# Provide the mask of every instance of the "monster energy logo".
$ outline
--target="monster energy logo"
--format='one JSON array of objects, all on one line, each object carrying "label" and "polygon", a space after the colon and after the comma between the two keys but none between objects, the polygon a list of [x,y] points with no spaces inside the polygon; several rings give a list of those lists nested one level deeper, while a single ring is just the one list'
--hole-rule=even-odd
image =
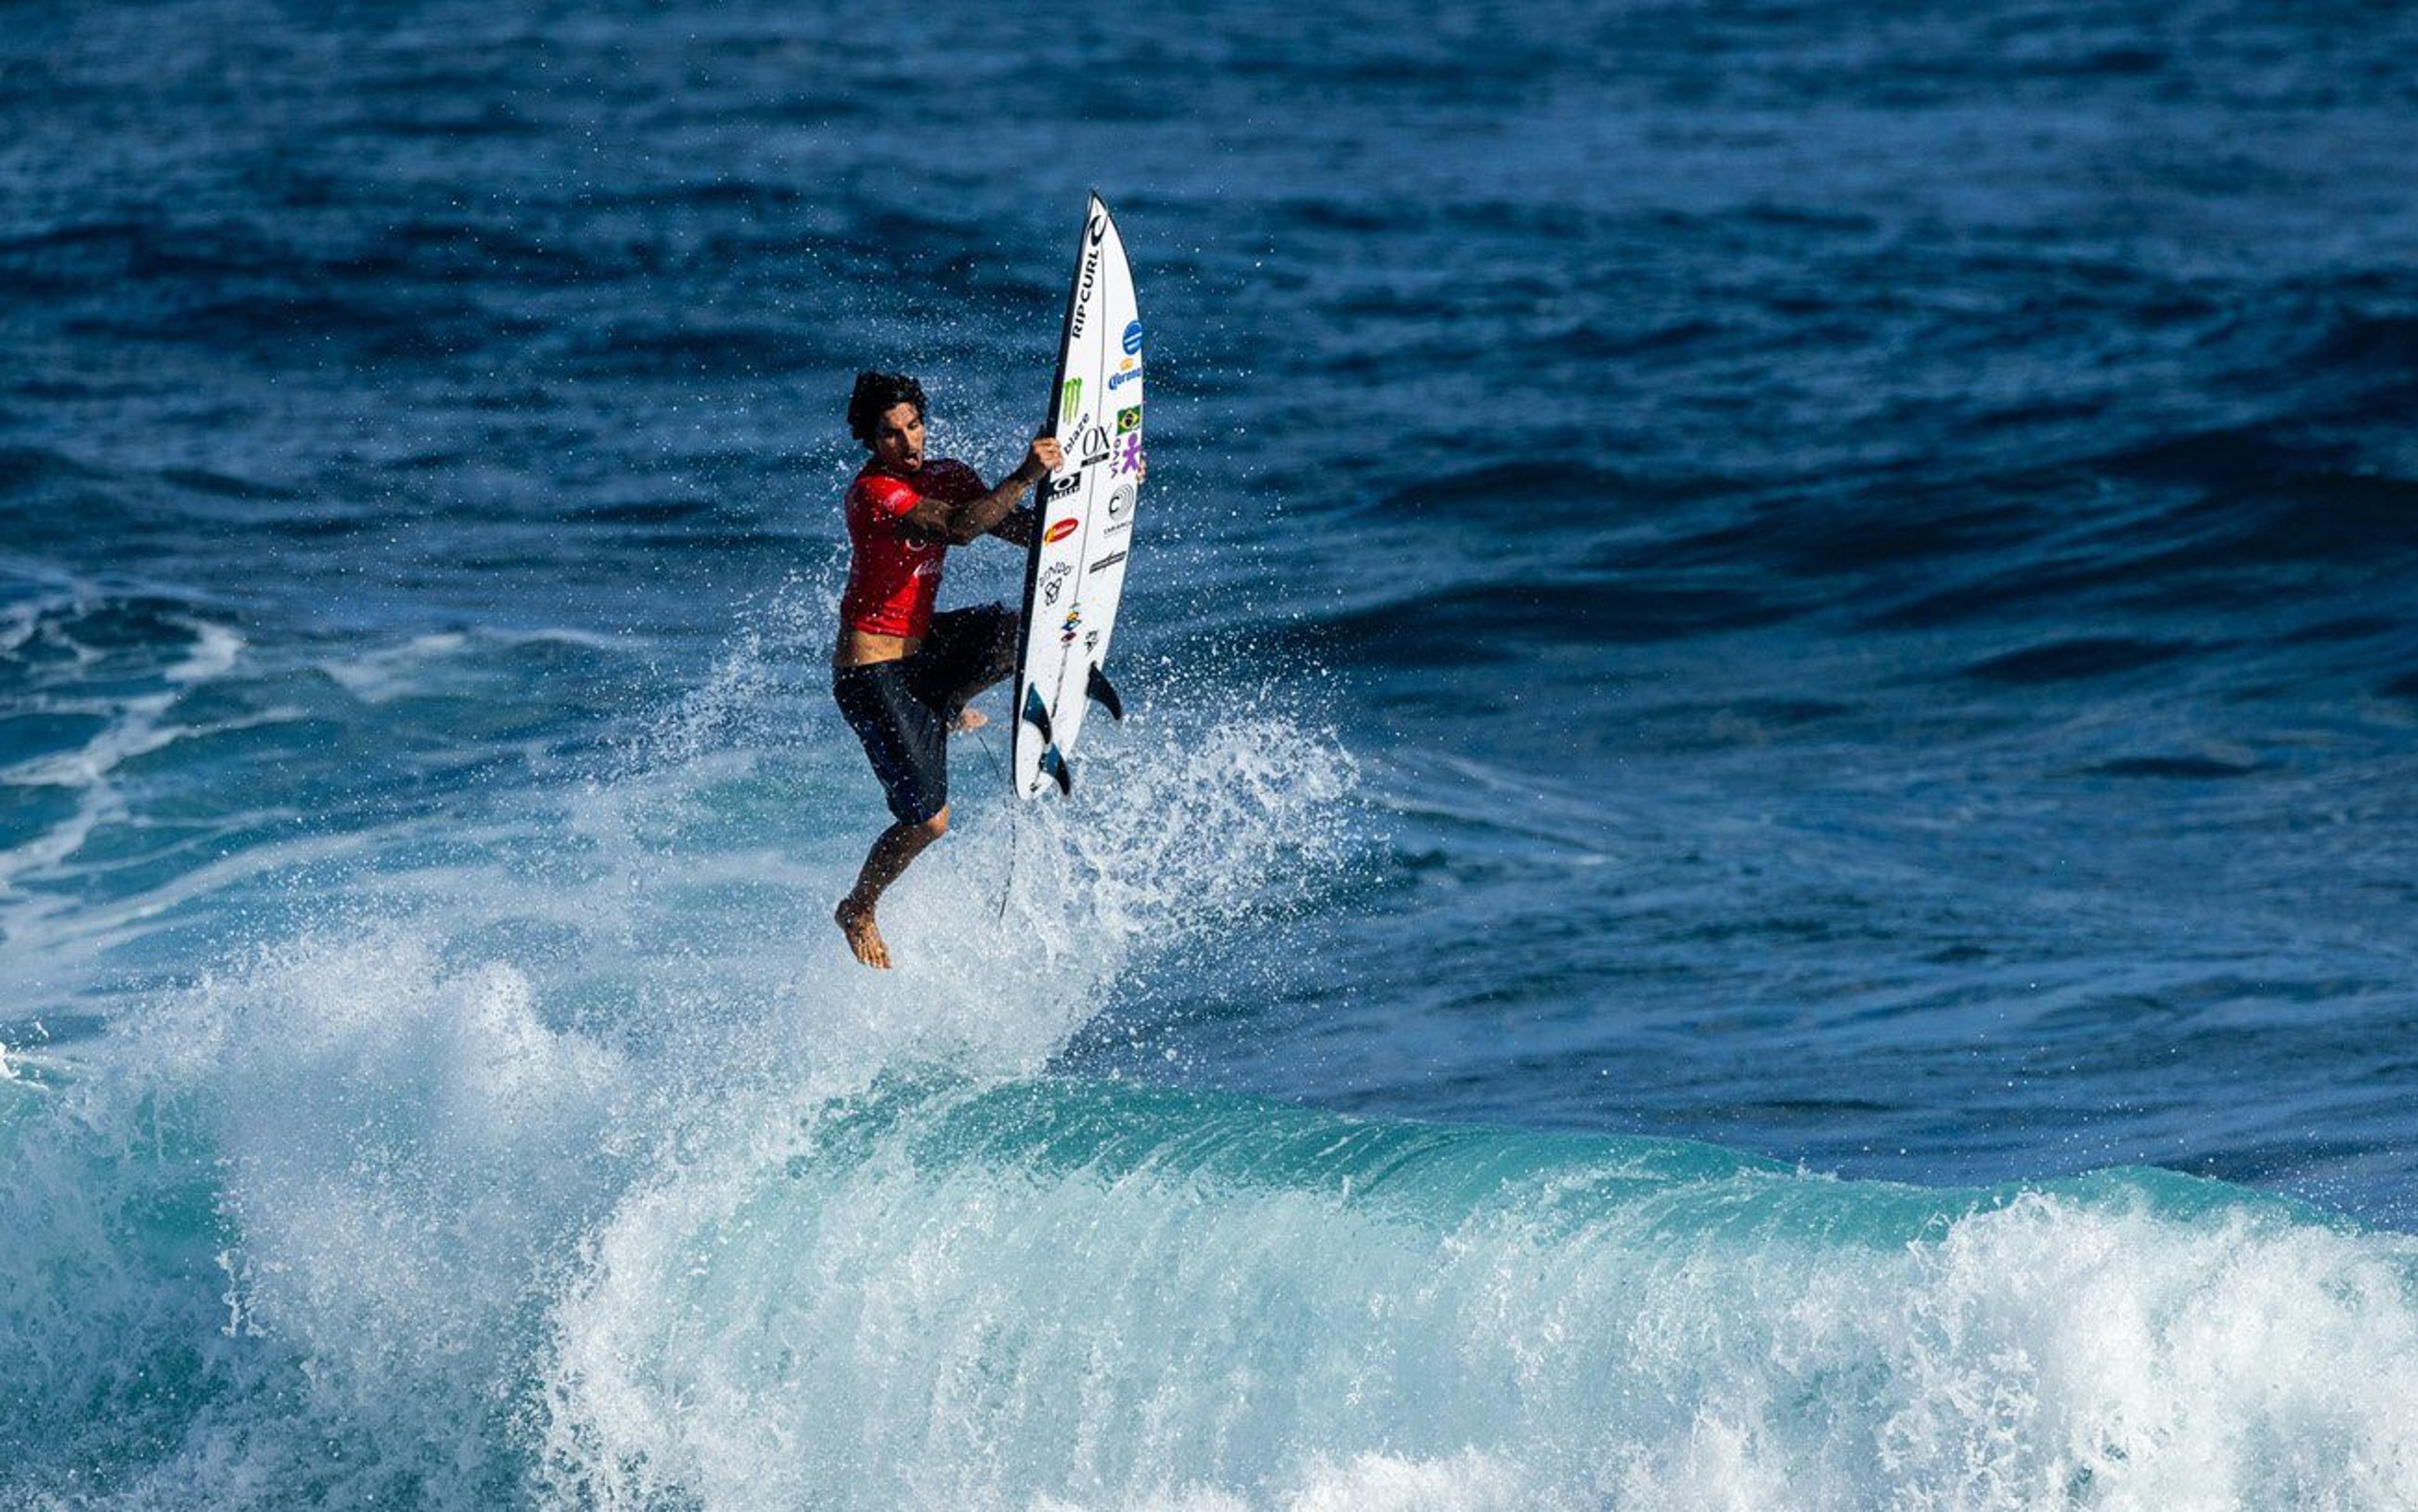
[{"label": "monster energy logo", "polygon": [[1078,377],[1067,379],[1064,384],[1060,412],[1061,422],[1072,422],[1079,410],[1082,380]]}]

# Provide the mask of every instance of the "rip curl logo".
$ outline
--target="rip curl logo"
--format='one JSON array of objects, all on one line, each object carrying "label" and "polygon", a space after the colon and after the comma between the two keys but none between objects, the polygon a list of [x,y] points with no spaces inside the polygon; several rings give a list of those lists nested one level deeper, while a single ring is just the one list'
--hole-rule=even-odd
[{"label": "rip curl logo", "polygon": [[1095,211],[1086,222],[1086,252],[1082,262],[1069,337],[1079,338],[1084,330],[1088,305],[1095,287],[1101,256],[1100,248],[1105,238],[1108,223],[1105,211]]}]

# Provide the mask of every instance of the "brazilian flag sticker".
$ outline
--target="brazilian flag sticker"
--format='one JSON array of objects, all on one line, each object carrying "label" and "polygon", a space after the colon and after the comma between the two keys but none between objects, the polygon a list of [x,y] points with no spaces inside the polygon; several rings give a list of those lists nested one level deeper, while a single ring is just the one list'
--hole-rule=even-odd
[{"label": "brazilian flag sticker", "polygon": [[1116,418],[1115,434],[1121,435],[1136,431],[1140,427],[1142,410],[1141,406],[1138,405],[1118,410]]}]

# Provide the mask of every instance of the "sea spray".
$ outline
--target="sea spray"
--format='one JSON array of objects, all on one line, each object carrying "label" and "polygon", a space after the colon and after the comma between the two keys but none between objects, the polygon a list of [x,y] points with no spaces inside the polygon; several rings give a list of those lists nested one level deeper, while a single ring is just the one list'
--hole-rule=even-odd
[{"label": "sea spray", "polygon": [[[0,1261],[0,1290],[16,1301],[0,1389],[25,1407],[8,1430],[13,1490],[112,1497],[123,1504],[489,1504],[528,1494],[544,1445],[558,1306],[590,1273],[592,1245],[628,1203],[700,1165],[779,1147],[806,1109],[846,1100],[895,1067],[932,1066],[994,1082],[1036,1072],[1098,1008],[1129,965],[1285,899],[1221,878],[1314,877],[1339,855],[1346,831],[1326,814],[1351,763],[1328,738],[1271,718],[1209,735],[1138,714],[1139,761],[1181,779],[1153,787],[1155,810],[1094,794],[1085,827],[972,804],[965,835],[899,893],[898,937],[926,946],[886,978],[849,962],[825,918],[848,840],[799,823],[780,755],[689,739],[546,799],[554,811],[461,816],[446,832],[278,915],[278,930],[182,989],[136,1005],[107,1037],[0,1087],[0,1186],[11,1232],[37,1236]],[[796,845],[733,846],[730,831],[786,811]],[[1008,927],[993,902],[1012,840],[1024,869]]]}]

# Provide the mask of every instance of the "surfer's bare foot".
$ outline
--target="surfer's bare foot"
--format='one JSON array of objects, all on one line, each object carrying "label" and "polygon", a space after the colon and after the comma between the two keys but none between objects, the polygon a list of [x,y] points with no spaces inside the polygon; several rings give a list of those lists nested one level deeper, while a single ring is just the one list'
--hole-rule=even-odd
[{"label": "surfer's bare foot", "polygon": [[971,708],[960,710],[952,729],[952,733],[965,733],[981,728],[988,723],[987,716]]},{"label": "surfer's bare foot", "polygon": [[859,902],[853,893],[840,901],[834,911],[834,921],[842,930],[855,957],[864,964],[877,969],[889,970],[891,963],[885,942],[878,928],[872,905]]}]

